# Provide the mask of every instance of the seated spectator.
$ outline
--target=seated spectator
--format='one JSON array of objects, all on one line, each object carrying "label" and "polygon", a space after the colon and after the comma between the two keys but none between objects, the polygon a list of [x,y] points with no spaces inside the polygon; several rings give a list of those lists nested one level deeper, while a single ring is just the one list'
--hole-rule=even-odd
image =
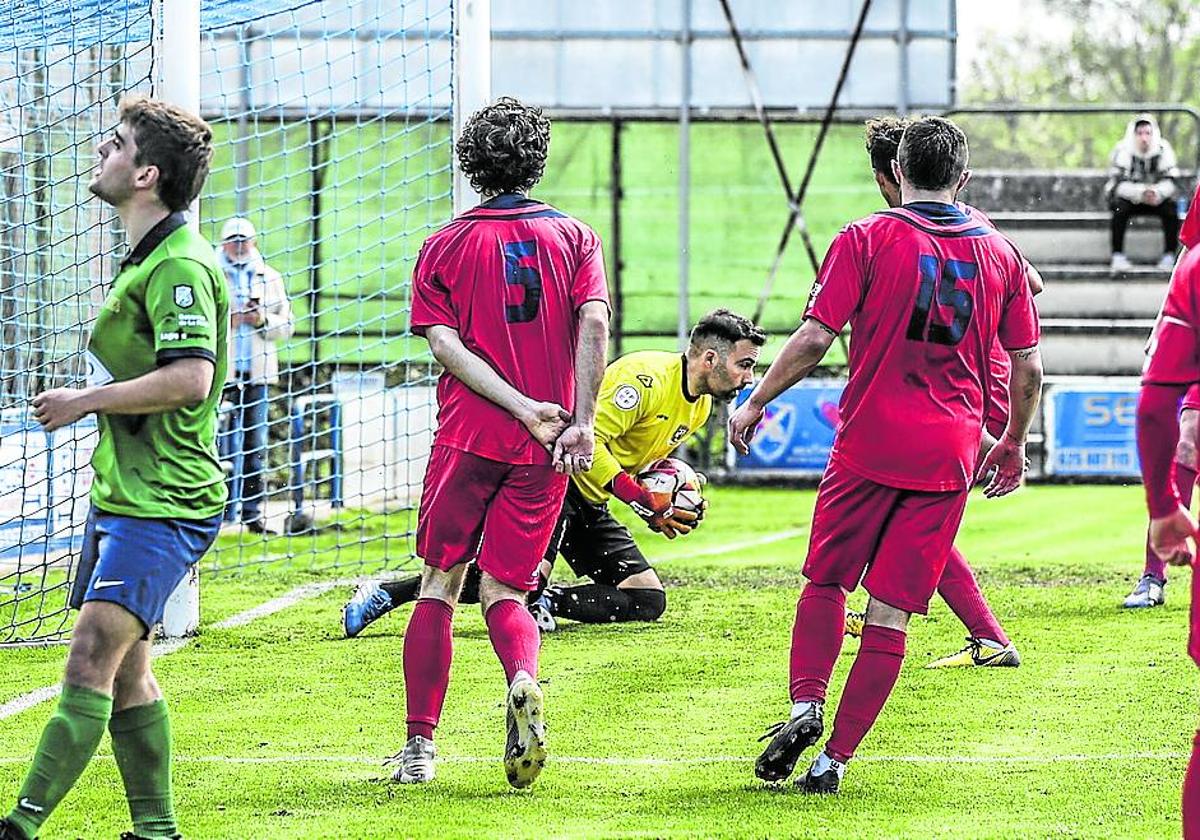
[{"label": "seated spectator", "polygon": [[1173,267],[1178,244],[1179,219],[1175,198],[1178,188],[1175,179],[1178,175],[1176,156],[1169,142],[1162,138],[1156,121],[1148,114],[1141,114],[1129,123],[1125,137],[1116,147],[1111,156],[1110,176],[1106,189],[1109,205],[1113,212],[1111,225],[1112,271],[1129,269],[1132,265],[1124,252],[1124,239],[1130,217],[1136,215],[1151,215],[1160,217],[1164,234],[1164,253],[1158,263],[1159,268],[1169,270]]},{"label": "seated spectator", "polygon": [[221,450],[233,463],[225,521],[235,521],[240,501],[240,519],[249,531],[261,534],[271,534],[264,523],[262,509],[265,493],[265,472],[268,441],[268,385],[277,384],[279,367],[276,343],[292,337],[294,326],[292,312],[281,274],[266,264],[256,245],[256,230],[247,218],[232,218],[223,225],[218,257],[230,287],[231,343],[229,376],[224,400],[231,405],[231,415]]}]

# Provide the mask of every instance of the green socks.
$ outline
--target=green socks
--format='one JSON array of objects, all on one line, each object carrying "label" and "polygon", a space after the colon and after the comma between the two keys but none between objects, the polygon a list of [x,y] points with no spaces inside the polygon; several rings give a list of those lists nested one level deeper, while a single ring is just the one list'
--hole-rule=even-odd
[{"label": "green socks", "polygon": [[86,688],[64,684],[58,707],[43,731],[30,769],[20,790],[17,806],[7,818],[31,838],[36,836],[41,826],[77,780],[95,752],[111,715],[113,698]]},{"label": "green socks", "polygon": [[35,837],[44,822],[81,775],[94,753],[107,726],[111,734],[114,754],[124,784],[135,834],[146,839],[169,838],[177,834],[172,797],[170,772],[171,740],[167,706],[164,700],[112,713],[112,698],[86,688],[64,685],[58,707],[43,731],[31,768],[20,791],[17,806],[7,818],[29,837]]},{"label": "green socks", "polygon": [[128,708],[113,714],[109,723],[114,755],[124,784],[135,835],[146,838],[170,838],[177,834],[171,786],[171,738],[167,704],[161,699],[149,704]]}]

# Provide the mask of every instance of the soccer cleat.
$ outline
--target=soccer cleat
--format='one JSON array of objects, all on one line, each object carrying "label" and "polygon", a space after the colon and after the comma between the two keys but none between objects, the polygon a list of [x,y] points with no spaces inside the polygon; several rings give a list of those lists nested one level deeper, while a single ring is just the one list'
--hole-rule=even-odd
[{"label": "soccer cleat", "polygon": [[385,761],[385,766],[398,763],[399,767],[392,773],[391,780],[403,784],[427,783],[433,780],[435,775],[436,748],[434,742],[418,734],[408,740],[403,750]]},{"label": "soccer cleat", "polygon": [[1016,667],[1020,665],[1020,656],[1012,642],[1002,647],[996,647],[998,643],[973,637],[967,637],[967,645],[959,651],[936,660],[926,665],[927,669],[954,667]]},{"label": "soccer cleat", "polygon": [[377,581],[368,581],[359,585],[352,597],[343,608],[343,625],[345,636],[350,639],[356,636],[372,623],[393,609],[393,605],[390,597]]},{"label": "soccer cleat", "polygon": [[1176,258],[1174,253],[1164,253],[1157,265],[1160,270],[1172,271],[1176,262]]},{"label": "soccer cleat", "polygon": [[0,818],[0,840],[36,840],[36,838],[29,838],[19,827],[12,823],[6,818]]},{"label": "soccer cleat", "polygon": [[510,687],[507,701],[506,720],[507,736],[504,761],[505,770],[510,785],[516,788],[527,788],[534,782],[545,765],[547,754],[545,742],[544,699],[542,691],[534,679],[524,672],[519,672]]},{"label": "soccer cleat", "polygon": [[823,733],[823,703],[811,702],[802,713],[770,727],[758,740],[772,739],[755,764],[755,775],[762,780],[770,782],[782,781],[791,775],[802,752],[817,742]]},{"label": "soccer cleat", "polygon": [[845,764],[826,758],[825,761],[828,765],[823,772],[818,772],[819,756],[802,777],[798,778],[794,783],[795,787],[802,792],[810,794],[827,795],[837,794],[845,771]]},{"label": "soccer cleat", "polygon": [[528,609],[534,618],[540,632],[543,633],[554,632],[557,628],[556,620],[550,609],[549,599],[544,594],[531,604]]},{"label": "soccer cleat", "polygon": [[1114,272],[1127,271],[1132,268],[1132,264],[1125,254],[1120,252],[1117,252],[1112,255],[1110,266],[1110,270]]},{"label": "soccer cleat", "polygon": [[861,638],[865,623],[865,612],[860,612],[846,609],[845,616],[844,634],[856,638]]},{"label": "soccer cleat", "polygon": [[1134,589],[1122,604],[1122,608],[1147,608],[1161,606],[1165,603],[1165,588],[1166,580],[1146,573],[1139,581]]},{"label": "soccer cleat", "polygon": [[[148,839],[130,832],[125,832],[120,835],[119,840],[148,840]],[[182,835],[178,834],[172,835],[171,840],[182,840]],[[0,835],[0,840],[4,837],[4,835]]]}]

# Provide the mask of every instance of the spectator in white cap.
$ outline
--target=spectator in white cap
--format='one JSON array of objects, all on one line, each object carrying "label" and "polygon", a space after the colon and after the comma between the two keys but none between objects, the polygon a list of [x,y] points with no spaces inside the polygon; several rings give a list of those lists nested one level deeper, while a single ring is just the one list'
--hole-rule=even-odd
[{"label": "spectator in white cap", "polygon": [[263,516],[265,489],[264,471],[268,444],[268,387],[279,381],[278,342],[291,338],[294,328],[293,316],[281,274],[266,264],[256,245],[256,231],[249,219],[238,217],[227,220],[222,229],[218,258],[230,287],[231,331],[230,376],[224,400],[233,407],[221,448],[222,456],[232,462],[229,501],[225,516],[226,521],[242,521],[250,532],[270,535]]}]

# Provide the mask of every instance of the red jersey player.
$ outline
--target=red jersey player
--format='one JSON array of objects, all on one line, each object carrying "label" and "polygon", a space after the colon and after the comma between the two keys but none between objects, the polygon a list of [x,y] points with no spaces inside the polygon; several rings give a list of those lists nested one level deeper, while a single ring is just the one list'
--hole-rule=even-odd
[{"label": "red jersey player", "polygon": [[[1174,269],[1167,295],[1150,341],[1138,406],[1137,441],[1150,519],[1148,541],[1159,562],[1186,565],[1192,561],[1196,523],[1187,509],[1192,489],[1190,481],[1184,489],[1178,475],[1185,467],[1179,460],[1180,424],[1177,420],[1178,405],[1186,390],[1200,382],[1200,246],[1200,209],[1194,199],[1185,227],[1183,243],[1188,248]],[[1183,787],[1182,815],[1184,840],[1200,840],[1200,733],[1198,729]],[[1200,665],[1200,575],[1193,570],[1188,655]],[[1183,449],[1194,458],[1195,438],[1183,441]],[[1194,398],[1184,401],[1185,408],[1195,408]]]},{"label": "red jersey player", "polygon": [[[842,643],[846,592],[861,582],[870,594],[862,642],[844,689],[830,739],[797,786],[810,793],[836,793],[850,758],[886,702],[901,668],[910,613],[925,613],[946,564],[975,474],[987,474],[986,496],[1003,496],[1018,487],[1025,470],[1025,438],[1038,398],[1041,376],[1038,325],[1022,257],[1006,239],[957,208],[953,199],[966,178],[967,146],[965,135],[949,120],[930,116],[913,122],[904,133],[894,168],[904,205],[850,224],[835,237],[814,286],[804,319],[748,400],[730,420],[730,441],[743,452],[769,401],[813,370],[847,320],[852,324],[848,381],[840,407],[842,420],[818,494],[804,573],[808,580],[797,605],[791,650],[791,717],[768,731],[771,740],[754,767],[763,780],[779,781],[790,775],[802,752],[822,737],[825,690]],[[989,350],[997,338],[1013,360],[1007,428],[980,464],[978,459],[990,377]]]},{"label": "red jersey player", "polygon": [[[934,661],[925,667],[1017,667],[1020,663],[1019,654],[991,609],[962,553],[955,547],[951,552],[938,585],[938,593],[968,630],[967,644],[962,650]],[[866,125],[866,144],[879,191],[890,208],[901,204],[899,183],[894,178],[892,168],[903,132],[909,121],[895,118],[869,120]],[[990,351],[991,375],[989,379],[988,406],[984,420],[984,437],[980,458],[1002,434],[1007,423],[1009,368],[1008,353],[996,342]],[[1031,291],[1035,296],[1043,289],[1041,275],[1027,262],[1026,271]],[[853,636],[861,633],[862,613],[849,613],[846,631]],[[988,217],[973,207],[959,203],[959,207],[982,224],[994,226]]]},{"label": "red jersey player", "polygon": [[449,679],[452,619],[467,563],[475,556],[482,574],[480,599],[490,639],[508,678],[506,772],[512,786],[527,787],[537,776],[546,758],[542,693],[536,681],[540,632],[525,605],[563,504],[568,475],[591,468],[595,400],[604,369],[608,319],[608,297],[600,240],[589,227],[526,195],[542,176],[550,139],[550,122],[537,110],[505,97],[470,117],[457,146],[459,164],[485,202],[454,219],[425,242],[414,270],[411,324],[415,333],[424,335],[445,371],[437,383],[438,419],[419,510],[416,547],[425,564],[419,598],[406,631],[403,654],[407,704],[407,741],[392,779],[402,782],[427,782],[434,776],[433,730],[438,723]]},{"label": "red jersey player", "polygon": [[[1196,338],[1190,327],[1190,307],[1184,278],[1175,273],[1148,344],[1139,399],[1138,438],[1144,434],[1157,436],[1167,428],[1177,440],[1173,459],[1165,466],[1178,496],[1186,508],[1190,506],[1197,474],[1196,446],[1200,415],[1200,385],[1193,382],[1188,388],[1189,371],[1197,354]],[[1144,573],[1122,606],[1128,608],[1148,608],[1164,605],[1168,563],[1155,551],[1147,533]],[[1200,186],[1198,188],[1180,233],[1180,240],[1185,248],[1194,249],[1200,242]],[[1162,446],[1168,446],[1170,437],[1145,440],[1145,445],[1156,452],[1155,460],[1161,459]],[[1145,481],[1146,460],[1142,455],[1143,475]],[[1185,386],[1186,392],[1180,406],[1180,394]]]}]

